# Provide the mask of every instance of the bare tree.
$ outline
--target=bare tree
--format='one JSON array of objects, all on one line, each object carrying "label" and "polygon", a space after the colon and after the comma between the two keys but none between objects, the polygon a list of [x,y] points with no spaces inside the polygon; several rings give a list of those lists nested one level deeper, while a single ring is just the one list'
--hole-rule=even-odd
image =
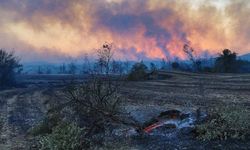
[{"label": "bare tree", "polygon": [[109,74],[110,72],[110,68],[111,62],[113,55],[114,51],[113,53],[113,44],[111,43],[106,43],[104,44],[103,45],[103,46],[97,50],[97,54],[98,58],[97,63],[100,68],[100,69],[102,73],[104,72],[105,74]]},{"label": "bare tree", "polygon": [[201,61],[199,59],[195,58],[194,53],[195,52],[194,49],[187,44],[186,43],[183,47],[183,50],[186,55],[187,55],[189,59],[192,63],[193,67],[196,71],[200,71],[201,69]]}]

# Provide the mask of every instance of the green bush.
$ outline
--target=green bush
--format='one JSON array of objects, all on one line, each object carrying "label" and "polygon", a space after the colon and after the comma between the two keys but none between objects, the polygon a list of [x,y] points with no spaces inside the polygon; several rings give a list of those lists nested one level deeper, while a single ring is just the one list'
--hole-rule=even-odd
[{"label": "green bush", "polygon": [[209,116],[207,121],[203,124],[197,125],[196,128],[196,132],[198,136],[198,138],[205,140],[209,140],[216,139],[225,140],[229,138],[238,139],[244,139],[246,135],[250,135],[250,111],[246,108],[243,106],[238,106],[234,105],[232,106],[224,106],[215,108],[210,110]]},{"label": "green bush", "polygon": [[73,124],[61,123],[61,124],[57,126],[54,128],[53,129],[52,133],[41,137],[39,142],[40,144],[40,150],[79,150],[84,149],[84,147],[88,142],[84,140],[82,140],[82,137],[83,129],[79,128],[77,125]]},{"label": "green bush", "polygon": [[147,75],[148,69],[146,65],[142,62],[134,64],[128,76],[128,80],[135,81],[141,80],[145,80],[147,79]]}]

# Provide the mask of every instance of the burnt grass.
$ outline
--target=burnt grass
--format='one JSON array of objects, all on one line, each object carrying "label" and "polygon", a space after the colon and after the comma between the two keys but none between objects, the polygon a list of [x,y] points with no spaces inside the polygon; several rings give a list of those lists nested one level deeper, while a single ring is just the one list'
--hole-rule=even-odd
[{"label": "burnt grass", "polygon": [[[178,72],[163,73],[169,77],[163,80],[138,81],[127,82],[122,86],[121,93],[126,100],[123,104],[127,111],[131,113],[136,119],[142,122],[147,121],[163,112],[168,110],[193,111],[200,107],[213,107],[219,104],[227,104],[236,103],[245,105],[250,107],[250,74],[198,74]],[[13,149],[24,150],[29,149],[34,145],[33,141],[33,137],[29,134],[29,130],[40,122],[44,117],[48,109],[48,103],[52,103],[57,101],[58,97],[53,96],[54,92],[58,92],[65,86],[64,81],[70,77],[63,78],[63,76],[51,76],[47,75],[46,77],[38,76],[40,77],[33,76],[23,77],[22,83],[26,86],[8,89],[0,91],[0,127],[1,131],[0,136],[0,149]],[[112,145],[110,149],[122,148],[127,149],[216,149],[250,149],[250,138],[248,137],[244,140],[236,140],[230,139],[223,141],[218,140],[204,141],[196,139],[193,132],[189,129],[175,130],[177,129],[166,129],[162,128],[156,129],[158,133],[164,132],[164,136],[160,134],[146,135],[140,136],[134,135],[128,137],[124,135],[120,136],[107,137],[107,141],[108,145]],[[78,76],[77,79],[80,83],[81,80]]]}]

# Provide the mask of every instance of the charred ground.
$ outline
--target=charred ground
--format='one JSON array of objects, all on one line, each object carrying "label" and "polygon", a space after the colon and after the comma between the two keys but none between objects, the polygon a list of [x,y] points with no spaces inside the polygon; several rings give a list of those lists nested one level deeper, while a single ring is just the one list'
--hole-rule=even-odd
[{"label": "charred ground", "polygon": [[[139,82],[130,81],[124,84],[120,92],[123,96],[127,98],[123,105],[126,111],[128,112],[138,120],[142,122],[149,120],[153,117],[158,116],[161,112],[174,109],[189,112],[196,111],[199,107],[203,108],[214,107],[221,104],[224,105],[238,104],[250,107],[250,74],[200,74],[180,72],[160,72],[160,75],[168,77],[163,80],[137,81]],[[61,92],[64,87],[66,82],[73,79],[68,76],[57,76],[24,76],[20,77],[26,86],[25,88],[15,88],[8,90],[0,91],[1,130],[0,143],[0,149],[27,149],[31,148],[36,149],[34,137],[29,134],[29,131],[42,120],[53,103],[57,102]],[[206,142],[195,139],[192,135],[183,132],[174,134],[168,134],[172,136],[146,135],[142,137],[134,136],[129,137],[125,136],[119,136],[114,138],[117,139],[107,138],[108,143],[112,143],[117,148],[134,149],[160,149],[164,148],[171,149],[209,149],[213,148],[222,149],[249,149],[250,143],[245,140],[230,140],[222,141],[218,140]],[[77,76],[79,82],[83,81],[83,78]],[[171,133],[177,132],[176,130],[167,131]]]}]

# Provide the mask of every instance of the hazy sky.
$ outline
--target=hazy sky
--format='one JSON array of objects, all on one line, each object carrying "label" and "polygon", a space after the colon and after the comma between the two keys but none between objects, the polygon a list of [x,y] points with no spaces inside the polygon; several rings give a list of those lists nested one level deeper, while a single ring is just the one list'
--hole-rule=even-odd
[{"label": "hazy sky", "polygon": [[164,58],[164,56],[185,58],[182,50],[183,44],[187,43],[193,47],[199,55],[204,51],[208,51],[212,54],[216,54],[226,47],[242,54],[250,52],[250,1],[246,0],[0,0],[0,47],[9,50],[13,50],[25,61],[56,61],[69,56],[74,57],[79,57],[86,53],[92,53],[105,42],[110,42],[114,43],[116,50],[116,57],[119,59],[125,59]]}]

